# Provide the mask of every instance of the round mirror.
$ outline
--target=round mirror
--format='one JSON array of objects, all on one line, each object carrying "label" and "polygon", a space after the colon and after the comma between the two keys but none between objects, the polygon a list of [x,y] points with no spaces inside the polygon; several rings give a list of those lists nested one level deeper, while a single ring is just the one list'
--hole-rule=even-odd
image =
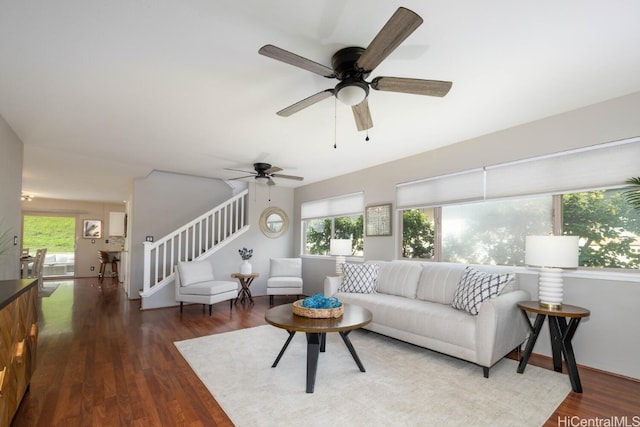
[{"label": "round mirror", "polygon": [[281,208],[275,207],[269,207],[263,211],[260,217],[259,223],[261,230],[267,237],[276,238],[282,235],[288,230],[289,222],[287,215]]}]

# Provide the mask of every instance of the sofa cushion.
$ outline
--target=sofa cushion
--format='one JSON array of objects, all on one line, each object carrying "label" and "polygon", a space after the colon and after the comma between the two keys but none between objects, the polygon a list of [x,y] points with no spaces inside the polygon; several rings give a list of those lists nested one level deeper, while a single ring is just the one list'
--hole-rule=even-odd
[{"label": "sofa cushion", "polygon": [[[379,294],[353,294],[339,293],[335,295],[341,302],[348,304],[355,304],[370,310],[373,314],[372,324],[382,325],[386,327],[450,344],[469,350],[476,350],[476,318],[463,311],[453,309],[450,305],[446,305],[391,295]],[[364,329],[370,329],[366,325]]]},{"label": "sofa cushion", "polygon": [[193,261],[191,262],[181,262],[178,264],[181,286],[189,286],[197,283],[214,280],[214,277],[212,265],[208,262],[204,261]]},{"label": "sofa cushion", "polygon": [[393,261],[380,264],[380,271],[378,275],[378,281],[377,292],[385,294],[403,296],[408,298],[415,299],[416,295],[418,281],[422,270],[421,263],[406,261]]},{"label": "sofa cushion", "polygon": [[500,274],[493,274],[480,271],[468,266],[465,270],[461,277],[452,300],[452,306],[457,309],[464,310],[475,316],[479,313],[482,302],[496,296],[513,280],[514,274],[510,273]]},{"label": "sofa cushion", "polygon": [[379,264],[359,264],[345,263],[343,266],[343,279],[338,292],[363,293],[372,293],[376,291],[376,285],[379,269]]},{"label": "sofa cushion", "polygon": [[449,305],[452,303],[453,297],[461,277],[464,271],[465,266],[461,264],[452,264],[436,262],[426,262],[422,264],[422,271],[419,279],[416,298],[420,300],[429,301]]}]

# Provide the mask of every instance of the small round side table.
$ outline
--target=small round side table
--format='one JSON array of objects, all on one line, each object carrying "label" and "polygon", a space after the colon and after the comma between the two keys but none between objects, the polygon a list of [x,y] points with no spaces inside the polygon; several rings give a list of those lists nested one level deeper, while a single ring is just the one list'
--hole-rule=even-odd
[{"label": "small round side table", "polygon": [[[590,315],[590,311],[581,307],[564,304],[559,308],[549,308],[542,305],[537,301],[525,301],[517,304],[523,314],[532,333],[527,342],[524,354],[518,365],[517,372],[522,375],[543,325],[545,317],[548,317],[550,335],[553,358],[554,371],[562,373],[562,357],[564,357],[573,391],[582,394],[582,388],[571,341],[579,324],[581,319]],[[527,313],[537,313],[534,324],[532,325]],[[571,320],[567,326],[567,318]]]},{"label": "small round side table", "polygon": [[242,305],[247,301],[251,304],[255,303],[254,302],[249,288],[254,279],[258,277],[259,273],[244,274],[238,273],[231,274],[231,278],[237,278],[241,285],[241,288],[235,301],[235,304],[237,304],[239,300]]}]

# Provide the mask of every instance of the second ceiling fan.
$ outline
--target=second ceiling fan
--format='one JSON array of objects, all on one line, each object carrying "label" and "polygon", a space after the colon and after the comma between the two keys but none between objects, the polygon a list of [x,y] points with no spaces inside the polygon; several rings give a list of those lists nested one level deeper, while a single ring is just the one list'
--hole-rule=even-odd
[{"label": "second ceiling fan", "polygon": [[442,97],[449,92],[453,82],[444,81],[378,76],[369,82],[365,80],[374,69],[424,22],[421,17],[411,10],[400,7],[387,22],[366,49],[361,47],[346,47],[333,54],[331,68],[272,45],[266,45],[259,49],[260,54],[312,72],[327,78],[336,78],[340,82],[334,87],[317,93],[277,112],[279,116],[287,117],[326,98],[334,96],[343,103],[351,106],[358,131],[370,129],[373,125],[367,99],[370,88],[376,90]]}]

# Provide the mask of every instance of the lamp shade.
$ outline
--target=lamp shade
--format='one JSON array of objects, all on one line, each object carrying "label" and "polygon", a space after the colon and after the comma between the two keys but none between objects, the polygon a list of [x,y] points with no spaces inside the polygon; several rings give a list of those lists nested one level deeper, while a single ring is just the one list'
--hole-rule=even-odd
[{"label": "lamp shade", "polygon": [[531,266],[559,268],[574,268],[578,267],[579,251],[578,240],[579,236],[526,236],[525,263]]},{"label": "lamp shade", "polygon": [[330,255],[339,256],[345,256],[352,255],[352,239],[330,239]]}]

